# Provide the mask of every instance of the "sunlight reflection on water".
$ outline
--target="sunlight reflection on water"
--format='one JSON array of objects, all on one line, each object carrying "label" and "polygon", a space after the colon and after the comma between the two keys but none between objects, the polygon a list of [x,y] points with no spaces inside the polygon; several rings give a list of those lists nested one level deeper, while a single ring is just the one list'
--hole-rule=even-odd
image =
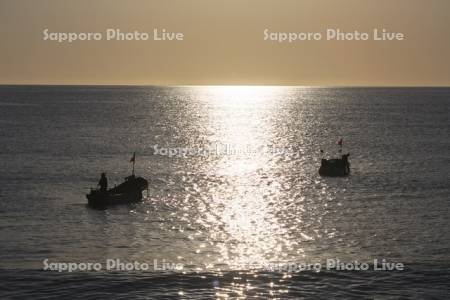
[{"label": "sunlight reflection on water", "polygon": [[[328,284],[333,294],[337,286],[351,282],[365,286],[360,273],[340,275],[290,274],[257,269],[266,264],[313,263],[336,257],[343,261],[370,261],[378,257],[405,263],[448,263],[448,174],[447,169],[449,139],[442,139],[448,128],[448,89],[367,89],[278,87],[0,87],[0,102],[16,100],[24,105],[3,105],[1,110],[2,178],[0,197],[2,247],[0,264],[6,268],[40,269],[45,258],[55,261],[88,261],[101,262],[108,258],[151,263],[155,260],[182,263],[187,271],[160,277],[160,272],[152,272],[150,283],[138,281],[133,275],[123,280],[136,285],[144,296],[150,287],[161,293],[167,292],[167,279],[171,292],[186,283],[198,290],[181,290],[187,298],[196,292],[210,294],[211,290],[231,297],[260,294],[283,298],[286,291],[300,296],[307,289]],[[97,182],[100,171],[107,170],[111,184],[117,183],[130,173],[129,156],[135,149],[137,153],[136,173],[150,180],[150,196],[142,203],[99,211],[86,208],[85,193]],[[321,178],[317,173],[322,148],[328,157],[338,155],[335,142],[338,137],[345,137],[345,151],[351,152],[352,174],[347,178]],[[161,147],[214,149],[218,147],[220,153],[168,157],[153,153],[154,144]],[[384,284],[395,295],[390,274]],[[409,285],[398,276],[399,287]],[[379,276],[368,273],[368,277],[375,282]],[[416,273],[409,274],[417,282]],[[191,270],[211,273],[197,274]],[[113,276],[106,274],[109,283]]]},{"label": "sunlight reflection on water", "polygon": [[[209,174],[222,180],[223,184],[217,188],[212,189],[207,186],[200,187],[202,193],[207,195],[209,204],[197,219],[205,219],[209,225],[207,238],[218,248],[219,255],[214,265],[235,269],[247,269],[257,265],[265,265],[271,262],[285,261],[288,254],[295,250],[296,254],[304,252],[290,233],[295,232],[308,240],[315,239],[302,232],[299,222],[290,224],[283,219],[284,201],[289,201],[283,193],[281,185],[285,179],[282,174],[274,174],[269,166],[276,164],[271,153],[267,150],[277,132],[276,126],[270,122],[277,108],[277,101],[284,88],[224,87],[213,87],[206,90],[209,107],[210,120],[209,127],[213,129],[213,133],[210,137],[211,146],[214,147],[214,143],[220,142],[224,153],[210,162]],[[198,98],[203,98],[205,90],[199,90]],[[219,217],[216,223],[212,215]]]}]

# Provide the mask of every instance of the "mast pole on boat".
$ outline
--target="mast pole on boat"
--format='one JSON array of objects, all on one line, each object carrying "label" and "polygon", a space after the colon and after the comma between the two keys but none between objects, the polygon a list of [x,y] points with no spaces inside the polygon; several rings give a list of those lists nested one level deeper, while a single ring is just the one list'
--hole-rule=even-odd
[{"label": "mast pole on boat", "polygon": [[132,158],[131,157],[130,162],[132,162],[132,176],[136,175],[135,174],[135,153],[134,151]]}]

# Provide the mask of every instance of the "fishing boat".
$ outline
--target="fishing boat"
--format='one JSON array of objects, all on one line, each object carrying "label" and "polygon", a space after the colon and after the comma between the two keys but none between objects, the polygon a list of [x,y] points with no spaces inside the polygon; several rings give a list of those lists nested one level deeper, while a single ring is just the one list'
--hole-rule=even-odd
[{"label": "fishing boat", "polygon": [[142,201],[143,197],[142,192],[148,188],[148,181],[141,177],[136,177],[133,173],[133,175],[126,177],[124,182],[115,187],[105,191],[100,189],[91,189],[90,193],[86,195],[88,200],[88,204],[93,207],[103,207],[113,205],[124,204],[138,202]]},{"label": "fishing boat", "polygon": [[133,164],[132,175],[126,177],[124,182],[113,188],[107,190],[107,180],[104,172],[99,182],[100,189],[91,189],[90,193],[86,195],[88,203],[91,207],[103,207],[111,205],[125,204],[130,203],[139,202],[143,199],[142,192],[148,188],[148,182],[145,178],[135,176],[135,152],[130,160]]},{"label": "fishing boat", "polygon": [[322,159],[321,161],[321,165],[319,169],[319,174],[322,176],[337,177],[341,177],[348,176],[350,173],[350,164],[348,160],[349,152],[348,154],[344,154],[341,158],[327,159]]}]

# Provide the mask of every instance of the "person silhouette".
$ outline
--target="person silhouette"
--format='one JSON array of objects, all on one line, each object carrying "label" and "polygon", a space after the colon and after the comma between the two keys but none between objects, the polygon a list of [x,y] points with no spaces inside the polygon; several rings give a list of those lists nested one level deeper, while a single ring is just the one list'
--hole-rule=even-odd
[{"label": "person silhouette", "polygon": [[101,173],[101,177],[98,184],[100,187],[100,191],[105,192],[107,191],[108,182],[106,176],[106,174],[105,173]]}]

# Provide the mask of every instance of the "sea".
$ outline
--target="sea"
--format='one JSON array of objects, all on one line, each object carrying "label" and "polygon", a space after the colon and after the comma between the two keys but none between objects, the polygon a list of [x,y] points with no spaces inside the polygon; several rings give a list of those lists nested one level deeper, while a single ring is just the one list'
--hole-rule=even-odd
[{"label": "sea", "polygon": [[[450,292],[450,131],[450,88],[366,88],[239,86],[5,86],[0,86],[0,299],[410,299],[447,299]],[[105,171],[111,188],[131,174],[133,153],[135,157],[135,174],[150,180],[141,203],[94,209],[87,206],[86,194],[96,187],[101,173]],[[350,152],[351,175],[343,178],[320,177],[318,171],[322,158],[337,157]]]}]

